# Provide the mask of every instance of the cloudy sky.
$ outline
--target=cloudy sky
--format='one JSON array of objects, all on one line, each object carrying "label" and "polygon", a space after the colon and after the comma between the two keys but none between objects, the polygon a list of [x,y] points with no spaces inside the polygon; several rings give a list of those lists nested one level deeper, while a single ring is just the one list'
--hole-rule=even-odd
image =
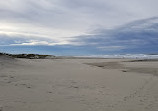
[{"label": "cloudy sky", "polygon": [[89,55],[94,54],[134,53],[158,53],[158,47],[157,43],[158,39],[158,0],[0,0],[0,52],[21,53],[43,53],[61,55]]}]

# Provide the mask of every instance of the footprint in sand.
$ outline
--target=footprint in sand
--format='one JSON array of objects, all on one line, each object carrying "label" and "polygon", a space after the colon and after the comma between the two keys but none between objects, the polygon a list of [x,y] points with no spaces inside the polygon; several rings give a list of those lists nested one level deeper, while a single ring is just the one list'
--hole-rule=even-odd
[{"label": "footprint in sand", "polygon": [[32,88],[32,86],[28,84],[24,83],[20,84],[15,84],[15,86],[23,86],[27,88]]},{"label": "footprint in sand", "polygon": [[1,104],[0,107],[0,111],[3,111],[3,108]]}]

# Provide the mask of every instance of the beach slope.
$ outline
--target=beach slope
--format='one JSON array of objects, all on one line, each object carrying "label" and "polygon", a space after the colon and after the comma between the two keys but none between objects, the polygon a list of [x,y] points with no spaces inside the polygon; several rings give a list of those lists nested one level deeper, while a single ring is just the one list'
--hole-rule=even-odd
[{"label": "beach slope", "polygon": [[67,59],[61,58],[63,59],[15,59],[10,57],[4,56],[0,56],[0,111],[157,111],[158,107],[158,61],[133,61],[125,59],[70,59],[72,58]]}]

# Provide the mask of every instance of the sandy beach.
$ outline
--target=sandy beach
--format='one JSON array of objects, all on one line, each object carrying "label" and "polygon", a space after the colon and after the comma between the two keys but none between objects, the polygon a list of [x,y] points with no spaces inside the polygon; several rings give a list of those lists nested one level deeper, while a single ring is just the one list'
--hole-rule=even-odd
[{"label": "sandy beach", "polygon": [[125,59],[64,59],[16,59],[4,56],[0,56],[0,111],[158,111],[158,60],[140,61],[136,61]]}]

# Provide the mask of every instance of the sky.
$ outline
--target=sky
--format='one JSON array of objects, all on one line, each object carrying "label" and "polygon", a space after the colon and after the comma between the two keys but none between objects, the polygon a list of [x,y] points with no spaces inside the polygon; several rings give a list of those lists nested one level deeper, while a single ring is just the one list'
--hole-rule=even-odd
[{"label": "sky", "polygon": [[158,0],[0,0],[0,52],[15,53],[37,53],[42,54],[65,55],[94,55],[115,54],[144,53],[149,54],[154,53],[158,53],[158,10],[157,3],[158,5]]}]

